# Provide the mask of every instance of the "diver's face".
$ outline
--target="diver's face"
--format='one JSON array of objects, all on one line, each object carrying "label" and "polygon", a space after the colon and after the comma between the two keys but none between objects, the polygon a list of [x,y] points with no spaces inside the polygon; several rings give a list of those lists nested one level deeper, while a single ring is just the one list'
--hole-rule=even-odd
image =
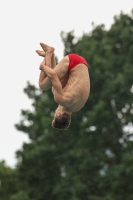
[{"label": "diver's face", "polygon": [[54,118],[58,117],[62,115],[62,113],[60,109],[60,107],[58,107],[55,111]]}]

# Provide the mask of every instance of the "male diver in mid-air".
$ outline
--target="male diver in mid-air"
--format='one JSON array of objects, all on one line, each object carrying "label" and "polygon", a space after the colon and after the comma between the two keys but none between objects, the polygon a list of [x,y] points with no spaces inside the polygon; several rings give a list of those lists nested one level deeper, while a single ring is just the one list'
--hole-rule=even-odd
[{"label": "male diver in mid-air", "polygon": [[55,63],[54,50],[54,48],[47,45],[43,43],[40,43],[41,46],[43,50],[36,50],[37,54],[41,56],[45,57],[43,61],[40,65],[40,71],[41,69],[39,80],[39,87],[44,90],[49,90],[47,89],[52,88],[52,90],[54,97],[55,102],[59,104],[55,112],[54,119],[52,123],[52,127],[59,129],[66,130],[69,126],[71,122],[71,114],[80,110],[85,104],[89,96],[90,90],[90,81],[88,69],[88,65],[85,59],[82,57],[76,54],[69,54],[62,59],[58,64]]}]

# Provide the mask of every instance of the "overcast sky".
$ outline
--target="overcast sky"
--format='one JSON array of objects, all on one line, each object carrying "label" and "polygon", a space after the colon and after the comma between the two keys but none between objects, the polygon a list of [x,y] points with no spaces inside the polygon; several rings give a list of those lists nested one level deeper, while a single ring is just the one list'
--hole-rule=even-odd
[{"label": "overcast sky", "polygon": [[0,160],[4,159],[9,166],[14,167],[16,162],[15,155],[16,150],[21,149],[23,142],[28,142],[28,138],[26,134],[18,131],[15,129],[14,124],[19,122],[21,109],[30,109],[30,101],[23,92],[23,88],[26,86],[26,82],[28,81],[38,87],[39,65],[42,60],[35,52],[36,49],[40,49],[39,43],[42,42],[46,43],[55,47],[55,53],[60,60],[63,55],[63,44],[60,35],[61,31],[67,32],[75,29],[75,36],[81,37],[83,33],[91,31],[91,23],[93,22],[97,25],[104,23],[108,29],[113,22],[114,15],[119,15],[121,10],[129,14],[133,6],[133,0],[80,0],[13,0],[5,0],[0,2],[0,71],[0,115]]}]

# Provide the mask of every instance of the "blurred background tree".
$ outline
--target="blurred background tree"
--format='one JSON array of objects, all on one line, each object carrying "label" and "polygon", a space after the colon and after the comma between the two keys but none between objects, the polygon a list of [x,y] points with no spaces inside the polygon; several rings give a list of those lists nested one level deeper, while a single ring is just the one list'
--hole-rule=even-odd
[{"label": "blurred background tree", "polygon": [[27,96],[31,99],[33,108],[32,110],[21,110],[21,120],[16,126],[17,130],[27,133],[30,139],[30,143],[24,144],[22,150],[17,151],[16,155],[18,160],[16,171],[19,181],[19,188],[13,200],[19,200],[21,195],[25,195],[25,200],[29,199],[36,200],[82,200],[126,200],[133,200],[133,187],[132,183],[133,177],[133,131],[128,127],[132,127],[133,117],[133,31],[133,13],[126,15],[120,12],[120,15],[114,17],[114,22],[109,30],[105,29],[104,25],[98,25],[92,24],[92,31],[87,34],[83,34],[81,38],[76,38],[73,31],[66,33],[62,32],[61,35],[64,46],[64,55],[71,53],[76,53],[81,55],[88,61],[91,84],[91,89],[90,96],[86,104],[82,110],[72,115],[72,121],[69,130],[65,131],[54,130],[51,126],[52,119],[57,105],[53,100],[53,96],[51,91],[44,92],[28,82],[24,91]]},{"label": "blurred background tree", "polygon": [[11,200],[11,196],[17,192],[18,186],[17,175],[15,171],[15,169],[12,169],[6,165],[5,161],[0,161],[0,200]]}]

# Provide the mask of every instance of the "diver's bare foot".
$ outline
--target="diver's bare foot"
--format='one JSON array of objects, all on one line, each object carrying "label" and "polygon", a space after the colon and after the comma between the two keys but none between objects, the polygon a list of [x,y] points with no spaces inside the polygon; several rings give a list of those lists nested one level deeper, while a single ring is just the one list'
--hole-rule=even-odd
[{"label": "diver's bare foot", "polygon": [[40,43],[41,46],[44,51],[49,53],[54,52],[55,49],[54,48],[47,45],[48,44]]},{"label": "diver's bare foot", "polygon": [[45,57],[46,53],[42,50],[36,50],[36,53],[40,56]]}]

